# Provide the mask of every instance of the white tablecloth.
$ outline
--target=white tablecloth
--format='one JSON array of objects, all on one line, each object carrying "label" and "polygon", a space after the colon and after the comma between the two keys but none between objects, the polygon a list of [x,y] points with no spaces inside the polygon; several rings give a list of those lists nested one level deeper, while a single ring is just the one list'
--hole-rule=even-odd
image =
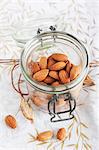
[{"label": "white tablecloth", "polygon": [[[51,1],[47,0],[11,0],[4,0],[0,2],[0,59],[19,59],[22,50],[21,45],[15,42],[15,38],[27,41],[36,34],[37,29],[39,26],[43,28],[48,27],[51,25],[56,24],[58,30],[68,32],[72,34],[78,38],[85,45],[88,50],[90,54],[90,62],[95,60],[99,61],[99,25],[99,1],[97,0],[55,0]],[[46,150],[48,146],[51,142],[55,143],[48,149],[57,149],[61,150],[62,144],[54,138],[48,143],[41,145],[37,141],[29,143],[30,139],[29,133],[36,136],[36,128],[40,132],[51,129],[56,133],[59,127],[65,127],[67,132],[70,124],[72,124],[72,120],[68,122],[54,123],[49,123],[50,116],[40,111],[37,111],[34,107],[35,120],[33,124],[23,116],[20,110],[17,115],[16,114],[19,108],[20,102],[20,97],[16,91],[12,88],[10,75],[11,69],[14,65],[1,63],[0,66],[0,150]],[[90,75],[94,81],[96,85],[93,87],[89,87],[83,88],[80,95],[79,102],[75,114],[79,122],[74,121],[73,129],[71,131],[71,135],[70,139],[66,139],[63,148],[65,150],[87,150],[87,149],[91,150],[91,147],[88,145],[91,145],[93,150],[99,150],[99,100],[99,71],[98,67],[92,67],[90,70]],[[15,130],[11,129],[5,125],[4,117],[9,114],[16,115],[17,123],[18,121],[18,126]],[[88,127],[84,126],[85,123]],[[81,131],[79,128],[81,125]],[[78,127],[78,133],[76,132]],[[77,149],[77,143],[79,144]],[[84,104],[80,106],[79,104]]]}]

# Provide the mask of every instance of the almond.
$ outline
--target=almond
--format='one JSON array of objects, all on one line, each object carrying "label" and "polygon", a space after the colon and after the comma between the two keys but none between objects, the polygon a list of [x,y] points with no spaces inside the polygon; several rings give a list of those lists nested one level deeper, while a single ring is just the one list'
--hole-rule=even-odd
[{"label": "almond", "polygon": [[33,75],[33,79],[37,80],[38,81],[43,81],[47,76],[49,72],[49,70],[48,69],[45,69],[41,70],[37,72]]},{"label": "almond", "polygon": [[52,77],[48,76],[47,76],[44,81],[45,83],[50,84],[54,82],[55,81]]},{"label": "almond", "polygon": [[37,62],[35,62],[31,61],[28,65],[29,68],[31,73],[33,74],[41,70],[40,69],[40,68]]},{"label": "almond", "polygon": [[64,62],[58,62],[56,63],[51,66],[50,65],[50,70],[56,71],[59,70],[63,69],[66,65],[66,63]]},{"label": "almond", "polygon": [[57,81],[54,82],[50,85],[55,86],[59,86],[61,84]]},{"label": "almond", "polygon": [[43,141],[50,140],[52,138],[53,134],[53,132],[51,131],[47,131],[43,132],[39,134],[38,135],[36,139],[39,141]]},{"label": "almond", "polygon": [[69,75],[72,65],[70,62],[69,60],[66,66],[66,71]]},{"label": "almond", "polygon": [[64,98],[59,98],[56,103],[57,106],[64,106],[66,103],[66,101],[64,101]]},{"label": "almond", "polygon": [[79,65],[77,66],[73,65],[70,72],[70,80],[72,81],[73,80],[80,74],[81,70],[81,66]]},{"label": "almond", "polygon": [[59,77],[62,83],[65,83],[63,84],[70,82],[70,77],[69,79],[68,74],[65,70],[61,70],[60,72],[59,70]]},{"label": "almond", "polygon": [[48,57],[48,64],[47,65],[49,70],[50,66],[51,66],[57,62],[54,60],[52,59],[54,58]]},{"label": "almond", "polygon": [[39,83],[43,85],[48,85],[42,81],[42,82]]},{"label": "almond", "polygon": [[57,61],[65,61],[65,63],[68,59],[68,58],[65,54],[55,53],[51,55],[52,58]]},{"label": "almond", "polygon": [[51,94],[46,94],[42,92],[35,90],[33,92],[33,96],[39,96],[40,94],[40,98],[46,98],[48,97],[46,96]]},{"label": "almond", "polygon": [[53,95],[51,94],[47,94],[47,100],[50,100],[51,99]]},{"label": "almond", "polygon": [[57,133],[57,139],[62,140],[62,141],[65,140],[66,136],[66,132],[65,128],[60,128]]},{"label": "almond", "polygon": [[46,69],[47,67],[47,58],[45,57],[41,57],[40,60],[39,65],[41,69]]},{"label": "almond", "polygon": [[32,96],[32,98],[31,98],[34,104],[39,107],[43,105],[43,102],[39,97],[35,96],[37,97]]},{"label": "almond", "polygon": [[13,116],[9,115],[5,117],[5,123],[10,127],[14,129],[17,127],[17,123],[15,118]]},{"label": "almond", "polygon": [[49,76],[57,80],[59,80],[58,72],[56,71],[50,71],[49,74]]}]

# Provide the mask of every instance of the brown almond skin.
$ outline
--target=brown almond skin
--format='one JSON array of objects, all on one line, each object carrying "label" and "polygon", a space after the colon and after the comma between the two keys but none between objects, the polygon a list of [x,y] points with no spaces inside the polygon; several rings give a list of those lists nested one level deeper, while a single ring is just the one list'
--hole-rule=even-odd
[{"label": "brown almond skin", "polygon": [[65,63],[68,59],[68,57],[64,54],[59,53],[55,53],[51,55],[52,58],[57,61],[65,61]]},{"label": "brown almond skin", "polygon": [[51,66],[57,62],[50,56],[48,58],[47,66],[49,70],[50,67]]},{"label": "brown almond skin", "polygon": [[53,65],[49,67],[51,68],[48,69],[55,71],[57,71],[63,69],[66,65],[66,63],[64,62],[58,62]]},{"label": "brown almond skin", "polygon": [[44,83],[50,84],[54,82],[55,81],[52,77],[48,76],[47,76],[44,81]]},{"label": "brown almond skin", "polygon": [[43,141],[50,140],[52,138],[53,134],[53,132],[51,131],[47,131],[43,132],[39,134],[38,135],[36,139],[39,141]]},{"label": "brown almond skin", "polygon": [[81,66],[79,65],[77,66],[73,65],[70,72],[70,80],[72,81],[73,80],[80,74],[81,70]]},{"label": "brown almond skin", "polygon": [[33,79],[39,81],[40,82],[44,80],[47,76],[49,72],[49,70],[48,69],[45,69],[41,70],[37,72],[33,75]]},{"label": "brown almond skin", "polygon": [[66,103],[66,101],[64,101],[64,98],[59,98],[56,103],[57,106],[64,106]]},{"label": "brown almond skin", "polygon": [[50,71],[49,74],[49,76],[57,80],[59,80],[58,72],[56,71]]},{"label": "brown almond skin", "polygon": [[61,84],[57,81],[54,82],[50,85],[55,86],[59,86]]},{"label": "brown almond skin", "polygon": [[69,60],[66,66],[66,71],[69,75],[70,73],[70,71],[72,67],[72,64],[70,62]]},{"label": "brown almond skin", "polygon": [[70,82],[70,79],[67,72],[65,70],[61,70],[60,72],[59,70],[59,77],[61,81],[61,82],[65,84]]},{"label": "brown almond skin", "polygon": [[40,60],[39,65],[41,69],[46,69],[47,67],[47,58],[45,57],[41,57]]},{"label": "brown almond skin", "polygon": [[42,82],[39,83],[43,85],[48,85],[42,81]]},{"label": "brown almond skin", "polygon": [[17,127],[17,123],[15,118],[13,116],[9,115],[5,117],[5,123],[10,127],[14,129]]},{"label": "brown almond skin", "polygon": [[39,107],[43,105],[43,101],[38,97],[37,96],[35,97],[31,96],[33,97],[31,98],[34,104]]},{"label": "brown almond skin", "polygon": [[40,71],[40,67],[37,62],[35,62],[31,61],[28,65],[29,68],[31,73],[33,74],[39,71]]},{"label": "brown almond skin", "polygon": [[66,136],[66,132],[65,128],[60,128],[57,133],[57,139],[61,140],[61,141],[65,140]]}]

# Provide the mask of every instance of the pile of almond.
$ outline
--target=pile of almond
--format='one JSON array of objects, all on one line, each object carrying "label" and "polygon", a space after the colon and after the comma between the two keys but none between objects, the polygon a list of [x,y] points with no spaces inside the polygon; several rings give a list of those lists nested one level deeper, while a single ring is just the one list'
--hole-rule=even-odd
[{"label": "pile of almond", "polygon": [[29,72],[30,72],[32,78],[37,81],[43,84],[45,84],[55,86],[59,86],[59,85],[68,83],[73,80],[79,75],[81,70],[81,66],[79,65],[77,66],[71,63],[68,58],[65,54],[57,53],[53,53],[55,54],[50,55],[48,58],[44,56],[40,58],[39,62],[34,62],[32,61],[28,63]]}]

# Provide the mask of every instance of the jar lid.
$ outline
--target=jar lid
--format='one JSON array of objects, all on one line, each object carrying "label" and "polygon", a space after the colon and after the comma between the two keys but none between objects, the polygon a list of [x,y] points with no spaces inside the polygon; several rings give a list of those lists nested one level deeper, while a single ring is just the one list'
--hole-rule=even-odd
[{"label": "jar lid", "polygon": [[[15,31],[13,37],[17,43],[17,44],[22,44],[20,43],[25,44],[26,44],[26,42],[30,41],[33,37],[37,35],[38,28],[39,29],[41,29],[41,31],[45,32],[49,31],[49,27],[52,26],[56,26],[55,23],[54,18],[40,18],[39,20],[37,19],[34,20],[34,19],[30,22],[31,21],[27,21],[23,23],[21,23],[18,27],[17,26]],[[17,45],[19,46],[21,45]]]}]

